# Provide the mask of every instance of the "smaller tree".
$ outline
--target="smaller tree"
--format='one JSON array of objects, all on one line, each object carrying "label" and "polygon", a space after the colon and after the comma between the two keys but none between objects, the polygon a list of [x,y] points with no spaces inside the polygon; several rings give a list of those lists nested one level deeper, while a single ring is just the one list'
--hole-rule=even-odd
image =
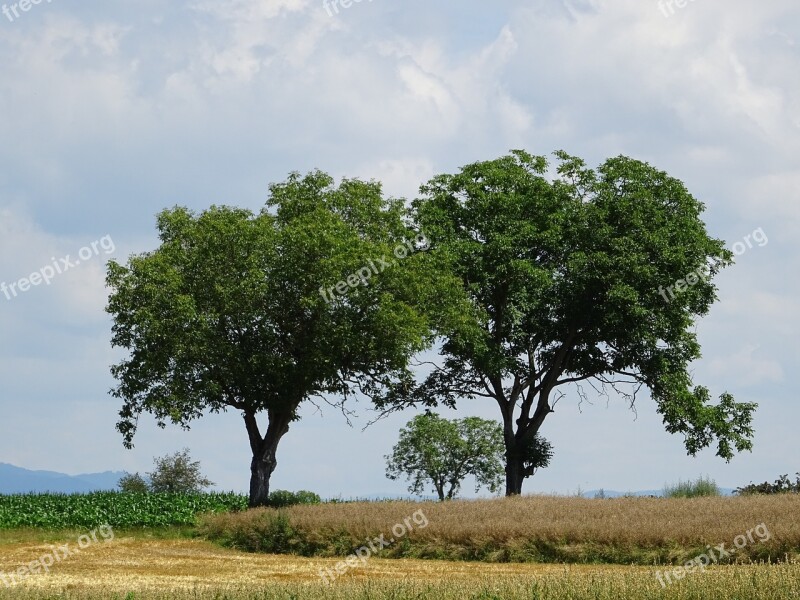
[{"label": "smaller tree", "polygon": [[411,482],[407,490],[420,496],[429,482],[441,501],[454,498],[460,490],[463,479],[470,474],[476,479],[476,492],[482,487],[486,487],[494,494],[502,483],[504,474],[503,458],[504,446],[502,428],[495,422],[475,417],[451,421],[429,411],[415,417],[400,432],[398,443],[394,446],[392,454],[387,456],[387,478],[395,480],[404,475]]},{"label": "smaller tree", "polygon": [[155,469],[151,472],[146,473],[147,478],[141,476],[138,472],[134,474],[126,473],[120,480],[118,484],[121,491],[127,493],[198,493],[215,484],[200,474],[200,461],[192,461],[187,447],[182,450],[171,455],[154,458]]},{"label": "smaller tree", "polygon": [[150,480],[150,488],[152,492],[191,493],[198,493],[215,484],[201,475],[200,468],[200,462],[191,460],[188,447],[172,455],[168,455],[154,459],[155,471],[147,473]]},{"label": "smaller tree", "polygon": [[148,481],[138,473],[132,474],[126,472],[124,476],[119,480],[118,485],[121,492],[126,493],[148,493],[150,490]]}]

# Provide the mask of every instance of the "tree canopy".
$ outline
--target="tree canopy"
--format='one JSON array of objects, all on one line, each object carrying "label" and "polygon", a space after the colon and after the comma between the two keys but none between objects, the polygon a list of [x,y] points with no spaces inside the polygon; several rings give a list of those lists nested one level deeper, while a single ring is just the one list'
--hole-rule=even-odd
[{"label": "tree canopy", "polygon": [[[573,400],[584,394],[583,381],[601,391],[617,391],[633,408],[640,388],[646,387],[668,432],[683,435],[687,452],[692,455],[716,442],[717,455],[729,461],[735,452],[751,449],[753,403],[738,403],[726,392],[713,404],[708,388],[694,384],[688,367],[701,354],[694,328],[697,318],[707,313],[717,294],[711,279],[733,260],[723,241],[710,236],[700,216],[705,207],[678,180],[645,163],[623,156],[609,159],[593,171],[580,159],[559,151],[553,173],[546,158],[517,150],[499,159],[471,164],[454,174],[437,175],[421,188],[422,196],[414,204],[416,223],[428,236],[432,254],[451,267],[470,303],[459,318],[449,319],[438,332],[443,338],[440,362],[421,382],[402,381],[377,401],[385,411],[412,405],[455,407],[460,398],[484,398],[499,406],[506,450],[506,494],[520,494],[524,478],[532,474],[525,464],[528,446],[571,384]],[[667,301],[659,290],[707,266],[705,276]]]},{"label": "tree canopy", "polygon": [[413,494],[421,495],[429,483],[441,501],[453,499],[458,493],[466,476],[475,476],[475,492],[484,486],[493,494],[502,484],[503,468],[502,456],[504,451],[502,430],[496,422],[474,417],[468,417],[452,421],[430,412],[415,416],[400,432],[398,441],[391,454],[385,457],[387,461],[387,477],[394,480],[405,476],[410,482],[408,489]]},{"label": "tree canopy", "polygon": [[[206,414],[234,410],[242,415],[252,454],[250,504],[266,505],[279,442],[297,416],[302,401],[325,401],[339,405],[354,392],[374,393],[391,381],[407,377],[409,358],[432,341],[431,324],[422,306],[436,306],[451,295],[425,252],[415,252],[419,233],[410,227],[403,201],[384,198],[379,183],[345,180],[337,187],[330,176],[318,171],[304,176],[294,173],[285,182],[271,185],[267,206],[258,214],[239,208],[213,207],[199,215],[179,206],[158,215],[159,248],[130,258],[127,265],[109,262],[107,282],[111,290],[107,311],[114,317],[112,345],[129,350],[129,356],[111,368],[118,383],[111,393],[123,401],[118,427],[126,446],[131,447],[141,413],[152,413],[162,428],[169,422],[186,428]],[[382,259],[389,266],[378,276],[367,278],[363,271]],[[331,295],[322,292],[336,286],[347,293]],[[258,421],[266,415],[266,428]],[[342,281],[358,284],[342,287]]]},{"label": "tree canopy", "polygon": [[154,458],[154,470],[146,474],[147,478],[143,477],[138,473],[132,474],[126,473],[118,483],[120,491],[130,493],[199,493],[215,484],[201,474],[200,461],[192,461],[188,447],[169,455]]}]

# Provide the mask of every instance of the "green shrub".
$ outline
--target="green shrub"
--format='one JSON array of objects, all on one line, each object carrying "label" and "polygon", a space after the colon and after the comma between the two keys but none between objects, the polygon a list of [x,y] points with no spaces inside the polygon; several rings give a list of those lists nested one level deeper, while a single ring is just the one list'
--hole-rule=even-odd
[{"label": "green shrub", "polygon": [[268,505],[275,508],[282,508],[295,505],[304,504],[321,504],[321,497],[312,492],[305,490],[301,490],[297,492],[293,492],[284,490],[274,490],[269,496]]},{"label": "green shrub", "polygon": [[715,481],[707,477],[699,477],[695,482],[690,481],[684,482],[680,481],[674,485],[665,485],[663,492],[664,497],[671,498],[690,498],[708,496],[720,496],[721,492]]},{"label": "green shrub", "polygon": [[133,474],[127,473],[119,480],[118,485],[120,491],[124,493],[148,493],[150,490],[148,481],[138,473]]}]

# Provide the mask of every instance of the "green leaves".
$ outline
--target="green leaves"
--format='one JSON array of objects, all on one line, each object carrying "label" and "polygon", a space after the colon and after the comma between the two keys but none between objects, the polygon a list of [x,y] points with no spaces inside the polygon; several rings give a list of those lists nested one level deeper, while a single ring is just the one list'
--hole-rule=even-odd
[{"label": "green leaves", "polygon": [[[161,427],[171,423],[187,428],[204,414],[234,409],[244,414],[251,448],[263,470],[258,481],[267,482],[275,464],[274,451],[287,428],[282,424],[296,420],[300,403],[316,396],[340,403],[356,392],[378,397],[396,381],[409,377],[408,358],[433,343],[431,307],[444,307],[456,285],[439,264],[418,251],[401,260],[391,255],[396,247],[412,243],[419,232],[410,226],[403,202],[384,198],[379,183],[345,180],[337,187],[329,176],[317,170],[303,177],[293,172],[285,182],[272,185],[266,208],[258,214],[232,207],[212,207],[198,215],[181,206],[162,212],[157,219],[161,244],[155,251],[132,257],[126,266],[111,262],[106,280],[111,291],[107,310],[114,318],[112,344],[131,353],[111,370],[119,385],[111,393],[123,402],[117,427],[126,446],[131,447],[141,413],[152,413]],[[385,257],[392,257],[392,266],[370,277],[368,282],[334,298],[324,291]],[[274,426],[262,433],[254,417],[265,412]],[[258,502],[264,503],[266,486],[259,485]]]},{"label": "green leaves", "polygon": [[155,469],[148,473],[150,481],[149,490],[156,493],[199,493],[215,484],[202,475],[199,461],[192,461],[187,447],[182,450],[171,455],[154,458]]},{"label": "green leaves", "polygon": [[404,475],[411,481],[410,492],[421,496],[426,485],[431,483],[440,500],[453,499],[460,489],[462,481],[468,474],[476,478],[476,493],[482,486],[494,493],[502,481],[503,468],[502,463],[503,445],[502,430],[496,423],[476,417],[470,417],[453,421],[441,418],[436,414],[427,412],[417,416],[401,430],[399,440],[390,456],[386,456],[387,462],[387,477],[394,480]]},{"label": "green leaves", "polygon": [[[456,174],[438,175],[422,188],[423,197],[414,203],[416,222],[431,238],[431,256],[451,266],[472,306],[437,323],[443,339],[443,364],[404,397],[406,402],[453,405],[460,398],[489,397],[501,407],[506,448],[517,462],[551,410],[560,386],[592,379],[598,387],[630,384],[624,398],[632,404],[640,387],[648,387],[669,432],[682,433],[690,455],[717,441],[717,454],[725,458],[751,447],[753,403],[736,403],[729,394],[723,394],[718,405],[711,405],[706,389],[694,386],[689,375],[689,364],[701,356],[694,329],[696,319],[706,314],[717,296],[712,277],[732,261],[723,241],[710,237],[700,216],[705,206],[690,194],[683,183],[645,163],[622,156],[609,159],[594,171],[586,168],[583,160],[558,151],[555,177],[548,177],[548,161],[519,150],[498,159],[468,165]],[[723,257],[708,274],[667,303],[659,291],[701,268],[714,257]],[[508,472],[510,480],[525,471],[522,464]]]}]

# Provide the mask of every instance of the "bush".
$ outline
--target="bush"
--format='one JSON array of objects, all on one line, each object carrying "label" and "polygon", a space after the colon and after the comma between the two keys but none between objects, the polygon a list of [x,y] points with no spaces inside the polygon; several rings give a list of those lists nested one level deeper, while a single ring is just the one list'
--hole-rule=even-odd
[{"label": "bush", "polygon": [[154,459],[155,467],[154,471],[147,473],[150,480],[150,491],[158,493],[200,493],[207,488],[211,487],[215,484],[201,474],[199,461],[192,461],[188,447],[181,451]]},{"label": "bush", "polygon": [[800,492],[800,473],[796,473],[797,479],[793,484],[789,479],[788,474],[781,475],[774,483],[765,482],[760,484],[753,484],[752,481],[749,485],[738,488],[734,491],[738,495],[769,494],[794,493]]},{"label": "bush", "polygon": [[127,473],[119,480],[118,484],[119,490],[124,493],[148,493],[150,490],[148,481],[138,473],[132,474]]},{"label": "bush", "polygon": [[720,496],[721,492],[715,481],[707,477],[701,477],[693,482],[689,481],[685,482],[680,481],[674,485],[665,485],[663,492],[664,497],[671,498],[689,498],[709,496]]},{"label": "bush", "polygon": [[214,483],[202,475],[199,461],[192,461],[189,449],[185,447],[183,450],[170,455],[154,458],[155,470],[147,473],[147,478],[141,476],[138,472],[132,475],[127,473],[119,480],[118,485],[121,492],[128,493],[149,493],[200,494],[207,488],[212,487]]},{"label": "bush", "polygon": [[270,493],[268,503],[269,507],[280,508],[302,504],[321,504],[321,497],[311,491],[301,490],[297,492],[293,492],[284,490],[276,490]]}]

